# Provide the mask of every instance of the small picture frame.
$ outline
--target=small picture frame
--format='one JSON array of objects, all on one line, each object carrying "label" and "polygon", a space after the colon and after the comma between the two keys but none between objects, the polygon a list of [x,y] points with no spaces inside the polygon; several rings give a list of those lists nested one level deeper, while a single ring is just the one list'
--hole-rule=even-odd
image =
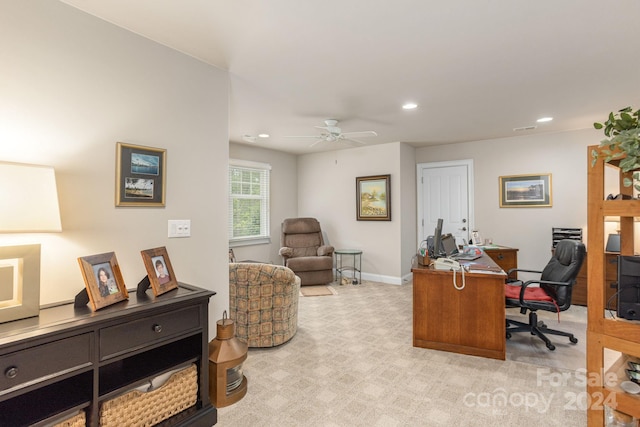
[{"label": "small picture frame", "polygon": [[359,177],[356,178],[357,221],[391,221],[390,174],[382,175]]},{"label": "small picture frame", "polygon": [[178,287],[178,283],[171,264],[167,251],[165,247],[160,247],[152,249],[144,250],[141,253],[143,260],[154,295],[157,296],[167,292]]},{"label": "small picture frame", "polygon": [[116,206],[159,207],[165,207],[166,171],[166,149],[162,149],[135,145],[118,142],[116,146]]},{"label": "small picture frame", "polygon": [[118,302],[128,299],[128,293],[114,252],[107,253],[77,258],[85,283],[86,289],[92,310],[95,311]]},{"label": "small picture frame", "polygon": [[551,174],[539,174],[535,175],[523,175],[499,176],[499,184],[500,208],[517,207],[552,207],[552,183]]}]

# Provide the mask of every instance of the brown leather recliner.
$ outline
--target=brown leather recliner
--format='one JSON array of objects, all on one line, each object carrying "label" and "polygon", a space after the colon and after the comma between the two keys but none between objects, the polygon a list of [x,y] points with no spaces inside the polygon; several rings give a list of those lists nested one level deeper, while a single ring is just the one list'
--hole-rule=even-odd
[{"label": "brown leather recliner", "polygon": [[284,265],[292,270],[300,277],[302,286],[327,284],[333,281],[333,257],[334,247],[324,244],[320,224],[315,218],[289,218],[284,220],[282,224],[281,247],[279,254],[283,257]]}]

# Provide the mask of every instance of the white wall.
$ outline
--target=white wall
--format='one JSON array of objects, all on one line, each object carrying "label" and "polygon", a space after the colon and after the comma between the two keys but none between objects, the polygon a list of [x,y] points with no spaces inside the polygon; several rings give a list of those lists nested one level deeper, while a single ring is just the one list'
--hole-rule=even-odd
[{"label": "white wall", "polygon": [[[405,203],[401,201],[403,193],[402,183],[406,178],[401,159],[406,163],[407,156],[412,150],[403,147],[402,142],[303,155],[298,157],[298,217],[314,217],[319,220],[330,244],[337,248],[346,249],[363,249],[362,259],[363,279],[400,284],[403,272],[408,272],[409,260],[402,259],[405,255],[401,241],[403,234],[403,211]],[[391,221],[356,221],[356,177],[378,175],[391,174]],[[410,166],[415,171],[415,163]]]},{"label": "white wall", "polygon": [[[552,227],[574,227],[583,229],[585,244],[587,220],[586,180],[588,159],[587,146],[600,144],[601,132],[591,129],[576,131],[537,135],[428,147],[416,149],[416,163],[466,159],[470,158],[474,160],[475,206],[475,226],[485,238],[492,237],[495,244],[519,248],[518,261],[520,267],[538,268],[548,261],[552,244]],[[552,208],[499,208],[499,176],[537,173],[552,173]]]},{"label": "white wall", "polygon": [[[178,280],[217,291],[210,304],[210,317],[213,325],[228,305],[226,180],[228,155],[228,73],[105,22],[59,2],[44,0],[4,0],[0,6],[0,160],[55,166],[57,174],[63,233],[39,235],[0,235],[1,245],[38,242],[42,244],[41,305],[70,299],[85,286],[76,258],[115,251],[127,288],[132,288],[146,274],[140,253],[144,249],[166,246]],[[115,208],[114,203],[115,179],[115,149],[117,141],[167,149],[167,181],[166,208]],[[193,237],[184,239],[167,239],[167,219],[191,219]]]},{"label": "white wall", "polygon": [[401,222],[401,235],[400,239],[401,251],[401,274],[406,282],[412,280],[411,270],[413,257],[416,255],[417,245],[417,184],[415,154],[415,148],[406,144],[401,144],[400,149],[401,198],[400,203],[401,209],[400,214]]},{"label": "white wall", "polygon": [[297,216],[297,206],[298,202],[297,195],[298,188],[297,175],[297,156],[292,154],[282,152],[244,144],[229,143],[229,158],[267,163],[272,165],[270,180],[270,222],[271,244],[265,244],[235,247],[234,252],[237,260],[255,260],[277,264],[282,264],[282,259],[278,254],[280,246],[281,223],[286,218]]}]

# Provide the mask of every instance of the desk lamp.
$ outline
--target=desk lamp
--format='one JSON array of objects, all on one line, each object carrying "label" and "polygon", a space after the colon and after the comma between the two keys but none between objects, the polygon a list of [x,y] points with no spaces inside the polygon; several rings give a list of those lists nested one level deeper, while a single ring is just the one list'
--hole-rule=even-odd
[{"label": "desk lamp", "polygon": [[[50,167],[15,163],[0,162],[0,233],[23,233],[56,232],[62,231],[54,170]],[[40,244],[0,247],[0,323],[31,317],[38,316],[39,312],[40,282]]]}]

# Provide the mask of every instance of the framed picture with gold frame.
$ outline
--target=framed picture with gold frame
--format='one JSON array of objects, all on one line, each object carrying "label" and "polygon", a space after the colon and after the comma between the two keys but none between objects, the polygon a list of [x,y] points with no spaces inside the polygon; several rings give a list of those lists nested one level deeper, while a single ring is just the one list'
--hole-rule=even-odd
[{"label": "framed picture with gold frame", "polygon": [[118,142],[116,146],[116,206],[161,207],[165,206],[166,172],[166,149],[162,149],[135,145]]},{"label": "framed picture with gold frame", "polygon": [[499,184],[500,208],[513,207],[552,207],[552,181],[551,174],[539,174],[535,175],[523,175],[499,176]]},{"label": "framed picture with gold frame", "polygon": [[151,286],[155,296],[160,295],[178,287],[178,283],[171,264],[167,251],[165,247],[159,247],[153,249],[143,250],[141,253]]},{"label": "framed picture with gold frame", "polygon": [[357,221],[391,221],[391,206],[390,181],[391,175],[381,175],[360,177],[356,177],[356,199]]},{"label": "framed picture with gold frame", "polygon": [[115,303],[128,299],[128,293],[114,252],[107,253],[77,258],[84,279],[87,292],[91,307],[95,311]]}]

